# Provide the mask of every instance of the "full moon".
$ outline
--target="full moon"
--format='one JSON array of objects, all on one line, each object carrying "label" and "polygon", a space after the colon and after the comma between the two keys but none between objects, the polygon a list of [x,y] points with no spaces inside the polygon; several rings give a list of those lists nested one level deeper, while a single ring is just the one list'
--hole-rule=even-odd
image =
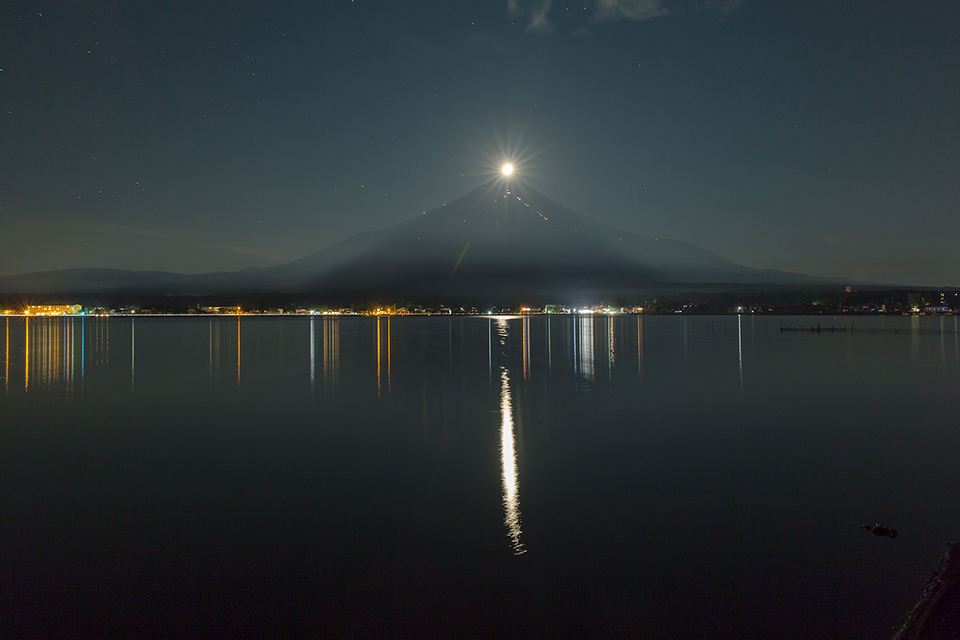
[{"label": "full moon", "polygon": [[505,175],[510,175],[513,171],[513,166],[510,164],[504,164],[502,168],[502,173]]}]

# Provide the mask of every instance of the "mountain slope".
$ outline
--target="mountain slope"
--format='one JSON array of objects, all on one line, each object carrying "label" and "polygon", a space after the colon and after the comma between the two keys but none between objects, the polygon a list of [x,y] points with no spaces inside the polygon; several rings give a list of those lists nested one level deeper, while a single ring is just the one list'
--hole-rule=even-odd
[{"label": "mountain slope", "polygon": [[264,270],[263,276],[277,286],[336,292],[355,291],[445,295],[467,292],[480,295],[503,293],[555,294],[577,290],[630,288],[657,283],[775,283],[779,284],[826,283],[823,279],[774,271],[761,271],[732,263],[694,245],[676,241],[650,239],[606,225],[568,209],[518,181],[498,181],[489,182],[452,202],[386,230],[364,233],[290,263]]}]

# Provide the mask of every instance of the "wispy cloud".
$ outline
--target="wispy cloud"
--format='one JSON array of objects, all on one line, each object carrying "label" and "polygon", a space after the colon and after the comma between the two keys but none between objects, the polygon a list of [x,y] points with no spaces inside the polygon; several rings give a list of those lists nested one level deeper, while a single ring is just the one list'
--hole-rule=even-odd
[{"label": "wispy cloud", "polygon": [[671,12],[663,0],[593,0],[595,6],[595,20],[614,20],[625,19],[633,21],[640,21],[665,15]]},{"label": "wispy cloud", "polygon": [[552,30],[552,22],[547,18],[552,6],[553,0],[507,0],[508,10],[511,15],[524,17],[526,19],[528,28],[533,31],[548,32]]},{"label": "wispy cloud", "polygon": [[549,31],[552,26],[547,17],[552,4],[552,0],[540,0],[540,2],[533,7],[531,14],[530,28],[539,31]]},{"label": "wispy cloud", "polygon": [[[627,20],[636,22],[664,16],[680,11],[684,8],[715,12],[725,16],[742,6],[746,0],[585,0],[585,6],[591,8],[586,14],[593,23]],[[550,18],[553,0],[507,0],[507,8],[511,15],[523,17],[530,31],[547,32],[552,31],[554,26]],[[574,29],[574,33],[583,32],[583,26]]]}]

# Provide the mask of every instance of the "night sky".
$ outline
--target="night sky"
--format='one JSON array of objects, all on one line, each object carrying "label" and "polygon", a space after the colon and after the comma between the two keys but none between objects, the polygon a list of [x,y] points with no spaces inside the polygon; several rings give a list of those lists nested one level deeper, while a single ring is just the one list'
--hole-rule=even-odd
[{"label": "night sky", "polygon": [[641,235],[689,241],[743,265],[898,284],[960,286],[960,5],[954,0],[590,0],[576,4],[547,0],[236,2],[79,0],[56,2],[5,0],[0,18],[0,275],[72,267],[106,267],[196,272],[267,266],[292,260],[364,230],[387,227],[449,201],[488,180],[506,158],[528,184],[576,211]]}]

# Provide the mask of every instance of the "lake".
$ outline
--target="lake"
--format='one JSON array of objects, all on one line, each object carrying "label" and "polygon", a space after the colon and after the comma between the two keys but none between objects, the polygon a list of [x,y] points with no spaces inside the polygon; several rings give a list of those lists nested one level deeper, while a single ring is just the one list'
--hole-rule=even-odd
[{"label": "lake", "polygon": [[[915,601],[948,542],[960,538],[960,340],[957,317],[551,316],[515,317],[244,317],[133,317],[0,320],[5,360],[0,412],[0,635],[7,637],[373,637],[458,636],[462,637],[887,638]],[[897,529],[896,539],[875,536],[860,527],[877,522]]]}]

